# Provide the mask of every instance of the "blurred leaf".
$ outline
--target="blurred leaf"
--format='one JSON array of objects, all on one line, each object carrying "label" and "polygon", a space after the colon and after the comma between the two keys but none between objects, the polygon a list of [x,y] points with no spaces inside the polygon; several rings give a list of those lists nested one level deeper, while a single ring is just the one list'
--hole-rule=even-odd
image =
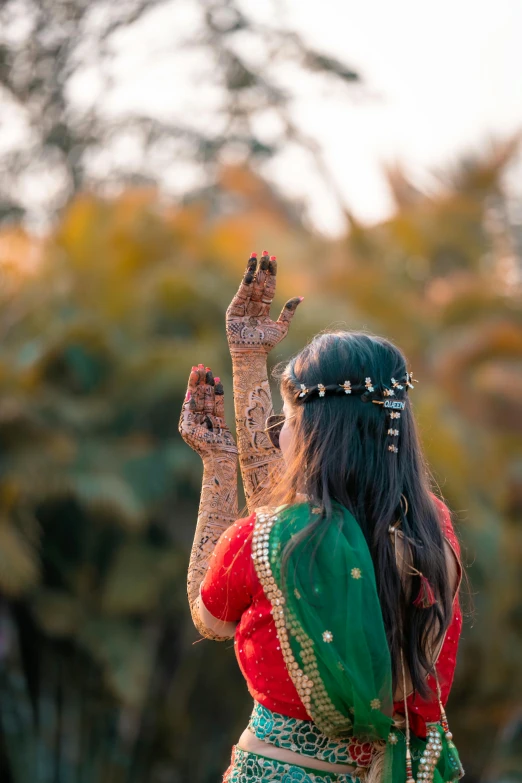
[{"label": "blurred leaf", "polygon": [[112,618],[110,620],[102,619],[87,619],[79,631],[79,641],[92,656],[102,665],[107,683],[117,699],[123,704],[137,708],[141,707],[147,692],[154,655],[153,639],[140,628]]},{"label": "blurred leaf", "polygon": [[123,516],[130,528],[140,527],[144,521],[144,509],[132,487],[117,475],[109,475],[105,473],[85,473],[72,474],[70,480],[76,491],[78,498],[91,505],[114,506],[116,510],[122,512]]},{"label": "blurred leaf", "polygon": [[37,553],[27,540],[21,536],[9,520],[3,518],[0,522],[0,589],[7,595],[13,597],[19,597],[37,584],[40,574]]},{"label": "blurred leaf", "polygon": [[308,50],[305,53],[304,62],[305,66],[312,70],[334,74],[343,80],[349,82],[359,81],[360,77],[355,71],[349,68],[339,60],[331,56],[321,53]]},{"label": "blurred leaf", "polygon": [[154,611],[159,601],[164,586],[173,580],[181,567],[180,557],[173,552],[166,551],[137,542],[129,543],[118,551],[116,560],[111,569],[103,591],[102,604],[103,611],[109,614],[126,615],[141,614],[145,615]]},{"label": "blurred leaf", "polygon": [[66,593],[55,590],[41,589],[34,597],[31,603],[31,609],[38,624],[45,633],[52,637],[74,637],[84,619],[84,611],[80,602]]}]

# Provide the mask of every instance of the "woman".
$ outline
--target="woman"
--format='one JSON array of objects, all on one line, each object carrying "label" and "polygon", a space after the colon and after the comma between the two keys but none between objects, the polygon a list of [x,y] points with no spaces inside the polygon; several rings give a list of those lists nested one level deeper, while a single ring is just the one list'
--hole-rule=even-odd
[{"label": "woman", "polygon": [[[217,640],[234,639],[236,655],[255,705],[248,725],[236,743],[224,782],[277,781],[284,783],[406,783],[455,781],[464,775],[444,711],[452,682],[462,619],[458,596],[462,574],[459,547],[446,505],[431,492],[408,395],[415,382],[399,349],[387,340],[360,332],[322,333],[278,371],[284,414],[273,416],[266,364],[267,353],[284,338],[301,297],[288,301],[277,321],[270,320],[269,309],[275,291],[276,259],[264,252],[259,263],[252,253],[243,281],[227,312],[227,334],[232,357],[238,449],[224,420],[223,385],[204,364],[192,368],[179,427],[185,441],[202,456],[204,469],[198,521],[188,571],[188,597],[194,623],[203,636]],[[237,519],[237,454],[250,516]]]}]

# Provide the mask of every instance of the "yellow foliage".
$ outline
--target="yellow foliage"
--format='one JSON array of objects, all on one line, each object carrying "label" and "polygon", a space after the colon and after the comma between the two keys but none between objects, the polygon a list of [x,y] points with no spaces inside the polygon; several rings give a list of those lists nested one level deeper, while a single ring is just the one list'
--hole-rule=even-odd
[{"label": "yellow foliage", "polygon": [[[522,477],[520,471],[522,325],[520,321],[520,290],[504,287],[500,261],[510,238],[493,235],[484,219],[489,196],[499,197],[499,156],[426,199],[398,172],[393,172],[398,212],[380,225],[368,227],[351,218],[349,233],[333,242],[307,232],[292,208],[252,171],[233,165],[220,171],[220,188],[211,197],[188,205],[166,205],[156,188],[133,188],[110,199],[82,193],[65,210],[60,223],[43,244],[46,257],[3,310],[6,335],[0,350],[0,379],[20,408],[16,420],[0,420],[0,438],[14,437],[15,444],[4,456],[12,477],[0,484],[0,505],[13,516],[0,524],[0,589],[16,597],[39,582],[39,566],[31,544],[12,523],[20,501],[58,505],[59,533],[50,525],[43,533],[58,547],[65,532],[78,532],[77,549],[91,547],[95,555],[72,566],[65,578],[69,599],[44,587],[31,606],[38,623],[48,636],[70,636],[101,666],[112,693],[125,704],[141,705],[150,673],[152,647],[143,631],[150,612],[161,626],[163,591],[171,572],[177,573],[172,531],[186,544],[192,537],[200,478],[200,465],[179,442],[177,422],[191,364],[204,362],[225,380],[227,414],[233,424],[229,356],[224,335],[224,312],[240,281],[251,251],[267,250],[278,257],[278,286],[273,316],[290,296],[305,295],[287,338],[270,361],[294,354],[318,331],[339,326],[370,331],[390,338],[404,351],[419,383],[412,398],[428,462],[445,498],[460,512],[460,530],[487,598],[481,618],[482,633],[471,638],[487,662],[497,665],[495,687],[509,689],[513,680],[507,653],[493,637],[510,638],[518,594],[513,581],[521,564],[514,534],[522,511]],[[9,251],[23,270],[35,248],[19,233]],[[501,585],[494,573],[503,555],[509,563],[509,582]],[[161,532],[168,557],[158,555],[150,541]],[[66,514],[59,504],[64,497],[72,501]],[[180,580],[173,601],[185,594]],[[107,556],[106,539],[115,547]]]}]

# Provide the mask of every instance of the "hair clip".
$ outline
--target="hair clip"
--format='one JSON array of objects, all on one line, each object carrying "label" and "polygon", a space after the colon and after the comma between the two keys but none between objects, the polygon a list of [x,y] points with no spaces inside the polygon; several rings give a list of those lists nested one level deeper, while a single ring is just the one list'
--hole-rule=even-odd
[{"label": "hair clip", "polygon": [[309,391],[305,384],[301,383],[300,385],[301,391],[298,396],[301,397],[305,396],[308,392]]},{"label": "hair clip", "polygon": [[406,378],[405,382],[408,387],[410,388],[414,388],[413,384],[411,383],[412,379],[413,381],[418,383],[418,380],[413,378],[413,376],[412,372],[407,371],[406,374]]},{"label": "hair clip", "polygon": [[340,387],[343,388],[346,394],[352,394],[351,383],[349,380],[345,380],[343,384],[339,384]]},{"label": "hair clip", "polygon": [[401,400],[392,400],[386,399],[388,400],[371,400],[375,404],[383,405],[385,409],[386,408],[398,409],[403,410],[405,409],[405,402]]},{"label": "hair clip", "polygon": [[398,448],[394,444],[390,444],[388,447],[388,450],[396,453],[398,452]]},{"label": "hair clip", "polygon": [[401,400],[385,400],[383,404],[385,408],[404,410],[406,405],[405,401]]},{"label": "hair clip", "polygon": [[390,389],[387,388],[383,389],[383,395],[386,396],[394,396],[395,393],[393,389]]},{"label": "hair clip", "polygon": [[317,386],[319,391],[319,395],[320,397],[324,397],[325,395],[325,387],[322,383],[318,383]]},{"label": "hair clip", "polygon": [[401,390],[405,387],[403,385],[399,383],[396,379],[392,377],[391,380],[392,386],[397,389]]},{"label": "hair clip", "polygon": [[400,412],[396,411],[392,411],[390,414],[390,418],[395,419],[397,419],[401,417],[401,416]]},{"label": "hair clip", "polygon": [[370,392],[374,392],[374,387],[372,384],[371,377],[366,377],[365,381],[365,385],[366,389]]},{"label": "hair clip", "polygon": [[399,430],[397,429],[391,428],[387,430],[387,433],[388,435],[397,436],[399,435]]}]

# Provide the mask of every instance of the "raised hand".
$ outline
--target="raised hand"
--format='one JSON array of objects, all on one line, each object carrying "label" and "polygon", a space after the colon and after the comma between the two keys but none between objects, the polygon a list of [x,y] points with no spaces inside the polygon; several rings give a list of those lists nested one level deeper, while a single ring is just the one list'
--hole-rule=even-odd
[{"label": "raised hand", "polygon": [[256,252],[251,254],[245,274],[237,292],[226,312],[226,332],[231,353],[251,352],[267,353],[285,337],[296,309],[304,297],[295,297],[287,301],[276,322],[270,318],[270,308],[276,289],[277,262],[275,256],[268,257],[268,251],[264,251],[258,263]]},{"label": "raised hand", "polygon": [[212,371],[201,364],[193,367],[190,374],[187,392],[182,408],[179,424],[179,431],[186,443],[198,453],[203,459],[214,454],[218,455],[225,453],[235,456],[238,450],[225,420],[223,387],[219,377],[214,378]]}]

